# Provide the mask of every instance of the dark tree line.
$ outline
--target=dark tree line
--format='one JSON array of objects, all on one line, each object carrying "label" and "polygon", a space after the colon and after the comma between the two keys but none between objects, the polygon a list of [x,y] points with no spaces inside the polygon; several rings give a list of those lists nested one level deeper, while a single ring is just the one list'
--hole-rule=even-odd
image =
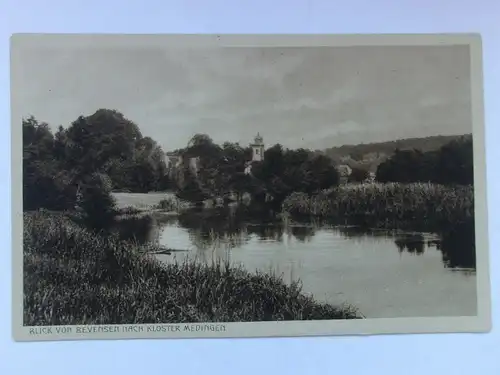
[{"label": "dark tree line", "polygon": [[312,194],[324,189],[331,188],[339,183],[340,177],[331,159],[324,155],[317,155],[306,149],[298,149],[296,150],[284,149],[281,145],[277,144],[265,151],[263,162],[255,163],[252,169],[252,174],[254,177],[252,187],[257,199],[263,200],[267,197],[272,197],[272,203],[279,207],[285,198],[293,192],[303,192],[307,194]]},{"label": "dark tree line", "polygon": [[471,137],[462,137],[446,144],[436,151],[423,152],[419,150],[396,150],[393,156],[384,162],[380,164],[377,170],[376,179],[381,182],[399,182],[403,183],[420,182],[431,182],[446,185],[473,185],[474,180],[473,171],[473,146]]},{"label": "dark tree line", "polygon": [[460,137],[458,136],[430,136],[432,137],[402,139],[393,141],[352,145],[345,145],[338,147],[332,147],[323,151],[334,160],[339,162],[341,158],[348,156],[354,160],[361,160],[367,155],[389,155],[393,153],[395,149],[404,150],[410,150],[417,149],[426,152],[438,150],[439,148]]},{"label": "dark tree line", "polygon": [[354,183],[362,182],[366,181],[369,177],[369,173],[367,170],[359,168],[352,168],[352,172],[351,173],[348,177],[348,181]]},{"label": "dark tree line", "polygon": [[[237,144],[226,142],[221,146],[214,143],[211,138],[206,135],[199,134],[194,136],[186,149],[180,151],[186,164],[183,168],[182,178],[178,178],[179,191],[178,196],[183,199],[194,200],[201,200],[213,197],[224,197],[230,192],[236,194],[238,200],[244,193],[248,193],[258,202],[267,203],[279,206],[288,195],[295,191],[311,194],[319,190],[332,187],[339,182],[339,176],[330,158],[304,149],[292,150],[285,149],[278,144],[266,150],[264,154],[264,162],[253,162],[251,166],[251,174],[246,174],[245,170],[251,160],[252,152],[251,147],[242,147]],[[195,157],[199,157],[198,167],[196,173],[189,167],[188,160]]]},{"label": "dark tree line", "polygon": [[[175,176],[178,197],[185,200],[200,202],[205,199],[217,197],[224,197],[231,192],[240,196],[245,191],[245,187],[249,182],[249,177],[244,173],[246,164],[251,156],[251,149],[243,147],[236,143],[225,142],[222,146],[215,144],[209,136],[204,134],[196,134],[185,149],[177,150],[183,161],[180,170],[176,171]],[[190,164],[193,159],[197,160],[195,168]]]},{"label": "dark tree line", "polygon": [[168,187],[167,168],[163,151],[155,141],[148,137],[143,137],[137,125],[127,119],[121,113],[111,110],[101,109],[88,117],[80,116],[67,128],[60,127],[54,134],[46,123],[40,123],[32,117],[23,120],[23,178],[24,210],[43,208],[54,210],[73,209],[77,203],[77,197],[98,182],[109,190],[127,190],[135,192],[144,192],[152,190],[163,190]]},{"label": "dark tree line", "polygon": [[[243,147],[236,143],[215,144],[208,135],[196,134],[185,149],[178,150],[184,161],[180,169],[171,174],[174,181],[170,181],[163,150],[154,140],[141,134],[138,126],[117,111],[101,109],[88,117],[81,116],[66,128],[59,127],[54,134],[47,124],[39,122],[32,117],[23,120],[23,177],[25,210],[44,208],[55,210],[73,209],[76,205],[85,206],[83,197],[97,194],[97,190],[125,190],[133,192],[161,191],[175,186],[178,196],[182,199],[199,202],[208,198],[218,197],[227,199],[229,193],[235,194],[239,201],[245,192],[250,194],[255,201],[279,206],[285,198],[293,192],[303,192],[309,194],[337,185],[340,179],[332,159],[323,154],[304,149],[288,150],[277,144],[266,150],[263,162],[253,162],[250,175],[245,172],[252,155],[251,147]],[[472,138],[464,137],[449,142],[436,151],[396,150],[393,156],[379,165],[376,177],[379,182],[410,182],[427,181],[444,184],[473,184]],[[368,172],[354,169],[349,182],[364,181]],[[197,159],[194,170],[190,161]],[[105,193],[101,198],[106,201]]]}]

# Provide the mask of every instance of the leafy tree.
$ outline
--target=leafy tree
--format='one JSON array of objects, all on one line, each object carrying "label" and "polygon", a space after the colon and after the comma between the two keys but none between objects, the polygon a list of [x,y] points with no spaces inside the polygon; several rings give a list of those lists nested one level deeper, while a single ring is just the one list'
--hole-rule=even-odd
[{"label": "leafy tree", "polygon": [[164,153],[157,143],[149,137],[143,137],[137,125],[123,116],[125,115],[113,110],[101,109],[89,116],[80,116],[65,129],[60,125],[54,135],[47,124],[38,122],[34,117],[23,118],[23,193],[25,210],[44,208],[55,210],[70,209],[75,207],[77,186],[85,185],[84,181],[94,174],[99,173],[109,176],[113,189],[125,189],[133,191],[143,191],[164,189],[170,187]]},{"label": "leafy tree", "polygon": [[243,148],[237,144],[227,142],[223,144],[219,166],[219,172],[223,177],[222,182],[224,186],[223,190],[235,192],[237,195],[239,200],[242,194],[246,190],[250,177],[244,173],[247,161],[250,159],[248,149]]},{"label": "leafy tree", "polygon": [[185,172],[185,180],[183,185],[177,190],[176,195],[178,199],[194,202],[198,205],[201,205],[204,200],[208,198],[208,194],[200,187],[197,181],[195,176],[189,172]]},{"label": "leafy tree", "polygon": [[88,117],[81,116],[75,121],[66,130],[60,129],[57,134],[59,140],[58,155],[64,155],[67,168],[75,170],[79,180],[97,171],[107,174],[110,178],[114,189],[125,189],[133,191],[145,191],[158,188],[166,173],[165,155],[160,146],[150,137],[143,137],[137,125],[128,119],[121,113],[113,110],[100,109]]},{"label": "leafy tree", "polygon": [[250,148],[244,148],[236,143],[225,142],[222,146],[215,144],[210,137],[204,134],[196,134],[190,141],[185,149],[177,151],[183,156],[184,164],[177,182],[182,189],[183,180],[191,178],[192,171],[189,165],[191,158],[198,158],[197,169],[195,178],[199,187],[207,197],[222,197],[233,191],[238,197],[244,192],[249,179],[244,173],[246,164],[250,157],[251,153]]},{"label": "leafy tree", "polygon": [[415,182],[431,182],[449,185],[450,184],[457,184],[462,185],[473,184],[473,158],[472,139],[468,137],[453,140],[446,144],[436,151],[423,152],[419,150],[396,150],[392,157],[380,164],[377,170],[377,180],[381,182],[400,182],[404,183]]},{"label": "leafy tree", "polygon": [[253,188],[254,196],[263,201],[270,196],[272,197],[272,204],[279,208],[285,198],[293,192],[303,192],[310,194],[318,191],[338,184],[339,176],[330,158],[320,154],[316,154],[303,149],[293,150],[283,150],[281,145],[276,145],[266,150],[264,161],[256,165],[253,169],[253,174],[260,183],[254,183]]},{"label": "leafy tree", "polygon": [[130,170],[130,177],[131,185],[135,187],[134,191],[135,190],[142,192],[146,192],[154,190],[156,177],[156,171],[153,164],[146,159],[136,161],[132,166]]},{"label": "leafy tree", "polygon": [[450,184],[473,185],[474,181],[473,154],[473,144],[471,138],[462,138],[457,140],[452,141],[441,148],[438,154],[437,166],[438,172],[436,176],[436,181],[443,184]]},{"label": "leafy tree", "polygon": [[61,210],[73,207],[75,203],[74,187],[72,185],[72,177],[71,173],[63,169],[60,162],[54,157],[55,147],[55,140],[47,124],[43,123],[39,123],[35,118],[30,117],[22,120],[23,130],[23,202],[24,210],[30,210],[44,208],[55,210]]},{"label": "leafy tree", "polygon": [[362,182],[366,180],[369,176],[369,174],[367,170],[366,169],[356,168],[352,168],[351,174],[349,175],[348,180],[350,182]]},{"label": "leafy tree", "polygon": [[51,159],[53,155],[54,143],[54,137],[47,123],[39,123],[32,115],[31,117],[22,120],[23,130],[23,146],[24,156],[28,158],[28,160],[42,160],[46,161]]},{"label": "leafy tree", "polygon": [[331,159],[323,155],[318,155],[313,157],[307,162],[305,163],[305,167],[308,172],[309,177],[307,186],[303,191],[307,193],[313,193],[323,189],[329,188],[339,183],[340,177],[337,171],[332,163]]}]

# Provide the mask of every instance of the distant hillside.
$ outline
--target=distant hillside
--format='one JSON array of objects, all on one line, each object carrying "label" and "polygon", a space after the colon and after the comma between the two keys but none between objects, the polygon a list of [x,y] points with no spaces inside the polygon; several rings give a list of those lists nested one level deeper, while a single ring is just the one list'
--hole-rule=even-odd
[{"label": "distant hillside", "polygon": [[361,168],[375,172],[378,165],[392,155],[396,149],[404,150],[413,149],[417,149],[424,152],[433,151],[438,149],[450,141],[464,137],[471,137],[471,133],[467,135],[439,136],[435,136],[423,138],[411,138],[385,142],[342,146],[329,148],[318,152],[326,154],[338,163],[346,164],[354,168]]}]

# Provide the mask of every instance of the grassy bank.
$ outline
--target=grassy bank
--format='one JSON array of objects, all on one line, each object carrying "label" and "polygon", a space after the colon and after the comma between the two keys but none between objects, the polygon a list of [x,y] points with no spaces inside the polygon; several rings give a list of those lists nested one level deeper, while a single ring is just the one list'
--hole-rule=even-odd
[{"label": "grassy bank", "polygon": [[242,269],[219,264],[209,266],[192,263],[176,265],[162,265],[147,253],[156,250],[150,245],[140,245],[94,234],[83,229],[65,216],[43,213],[24,213],[24,325],[101,324],[191,322],[211,322],[334,319],[356,318],[353,309],[322,304],[303,294],[298,283],[288,286],[279,278],[272,275],[248,272]]},{"label": "grassy bank", "polygon": [[456,226],[474,222],[474,209],[473,188],[469,186],[448,187],[429,183],[401,184],[396,183],[380,184],[360,184],[344,185],[311,197],[301,193],[294,193],[283,202],[283,211],[295,216],[312,216],[379,227],[402,228],[411,228],[417,230],[428,230],[432,231],[449,230]]},{"label": "grassy bank", "polygon": [[162,192],[140,193],[134,193],[112,192],[112,195],[115,201],[117,209],[122,209],[126,207],[133,207],[137,209],[146,209],[152,207],[156,207],[162,200],[171,198],[175,198],[174,194],[170,192]]},{"label": "grassy bank", "polygon": [[[155,196],[157,203],[144,205],[136,204],[123,206],[128,201],[122,198],[121,204],[115,203],[115,208],[116,214],[114,218],[115,228],[119,233],[119,237],[123,239],[136,239],[142,243],[147,239],[143,236],[148,234],[155,223],[164,223],[176,218],[183,212],[189,209],[191,206],[188,202],[184,202],[172,195],[168,195],[159,200]],[[142,238],[135,238],[138,236]]]}]

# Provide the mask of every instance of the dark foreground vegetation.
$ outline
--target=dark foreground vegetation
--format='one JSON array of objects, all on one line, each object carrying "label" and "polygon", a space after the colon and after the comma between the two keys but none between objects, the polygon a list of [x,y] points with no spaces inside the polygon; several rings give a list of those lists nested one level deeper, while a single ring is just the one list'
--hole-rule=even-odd
[{"label": "dark foreground vegetation", "polygon": [[148,254],[154,246],[121,241],[115,236],[102,236],[88,232],[63,214],[25,213],[24,218],[24,325],[120,324],[200,322],[224,322],[337,319],[352,319],[357,317],[356,312],[347,306],[339,308],[317,302],[302,293],[299,282],[287,285],[277,276],[261,273],[253,274],[226,264],[203,265],[195,263],[162,265]]}]

